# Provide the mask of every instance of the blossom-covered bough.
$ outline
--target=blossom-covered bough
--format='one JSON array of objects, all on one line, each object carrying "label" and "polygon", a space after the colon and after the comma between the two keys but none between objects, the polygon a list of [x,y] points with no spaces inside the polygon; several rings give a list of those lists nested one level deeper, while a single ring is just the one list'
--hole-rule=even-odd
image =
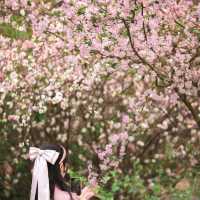
[{"label": "blossom-covered bough", "polygon": [[13,141],[11,158],[23,155],[27,152],[21,147],[23,142],[38,143],[44,140],[51,142],[56,140],[60,141],[72,151],[80,154],[79,159],[84,161],[92,159],[101,174],[114,168],[122,173],[131,173],[133,160],[139,160],[143,163],[154,163],[166,160],[165,166],[170,168],[172,163],[185,159],[188,165],[179,163],[183,169],[197,164],[199,155],[200,119],[199,110],[200,48],[199,44],[200,32],[200,5],[197,1],[177,0],[82,0],[78,1],[72,0],[55,1],[39,0],[6,0],[1,3],[0,23],[0,96],[1,134],[2,141]]}]

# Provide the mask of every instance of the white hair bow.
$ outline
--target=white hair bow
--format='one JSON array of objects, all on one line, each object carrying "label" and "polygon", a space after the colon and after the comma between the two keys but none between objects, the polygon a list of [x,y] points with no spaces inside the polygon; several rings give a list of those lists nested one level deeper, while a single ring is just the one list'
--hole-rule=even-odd
[{"label": "white hair bow", "polygon": [[38,200],[50,200],[50,193],[49,184],[48,169],[47,162],[52,163],[50,164],[55,164],[55,163],[58,158],[59,154],[57,151],[53,150],[42,150],[38,148],[34,147],[30,147],[29,152],[29,157],[31,161],[35,160],[33,169],[32,178],[32,182],[31,191],[30,200],[35,200],[35,198],[37,187],[38,185]]}]

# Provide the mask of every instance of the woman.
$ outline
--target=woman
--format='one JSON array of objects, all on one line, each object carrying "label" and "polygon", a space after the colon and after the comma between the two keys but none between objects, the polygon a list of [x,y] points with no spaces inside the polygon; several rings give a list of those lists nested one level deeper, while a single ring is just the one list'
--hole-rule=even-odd
[{"label": "woman", "polygon": [[60,145],[49,144],[45,144],[38,148],[34,147],[30,147],[29,156],[30,160],[34,161],[34,164],[32,172],[32,180],[31,193],[30,200],[88,200],[95,195],[93,190],[95,189],[91,186],[88,186],[82,189],[80,196],[73,191],[71,191],[71,187],[69,181],[67,184],[64,177],[65,175],[66,161],[67,155],[66,151],[64,147]]}]

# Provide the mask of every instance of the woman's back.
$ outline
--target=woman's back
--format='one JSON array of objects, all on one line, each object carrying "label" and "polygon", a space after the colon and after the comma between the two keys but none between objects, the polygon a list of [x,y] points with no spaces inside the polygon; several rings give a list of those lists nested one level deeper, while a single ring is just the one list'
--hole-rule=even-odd
[{"label": "woman's back", "polygon": [[[54,195],[54,200],[71,200],[71,198],[69,193],[61,190],[56,186],[55,188]],[[71,193],[71,194],[73,198],[73,200],[80,200],[80,197],[75,193]]]},{"label": "woman's back", "polygon": [[81,200],[79,199],[87,200],[92,199],[90,198],[94,196],[94,192],[92,191],[90,187],[87,187],[83,188],[82,192],[81,190],[81,194],[80,196],[75,193],[71,192],[72,198],[70,196],[69,192],[67,192],[60,190],[56,185],[54,193],[54,200]]}]

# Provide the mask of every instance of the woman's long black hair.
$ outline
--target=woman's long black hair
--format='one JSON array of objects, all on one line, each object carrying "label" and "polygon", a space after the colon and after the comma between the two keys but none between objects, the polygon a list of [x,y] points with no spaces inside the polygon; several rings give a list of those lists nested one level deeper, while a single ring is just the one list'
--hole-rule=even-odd
[{"label": "woman's long black hair", "polygon": [[[64,151],[62,147],[62,146],[54,144],[44,144],[40,146],[40,149],[45,150],[54,150],[58,152],[59,152],[59,156],[55,164],[53,165],[49,163],[48,164],[49,185],[50,189],[50,198],[53,200],[54,198],[54,194],[55,186],[64,191],[68,192],[72,200],[73,200],[73,198],[71,192],[71,187],[70,178],[69,174],[66,174],[66,175],[64,178],[61,174],[59,163],[63,157]],[[65,165],[68,157],[68,155],[66,155],[66,157],[63,162],[64,166]],[[38,193],[36,190],[36,195],[35,200],[38,200]]]}]

